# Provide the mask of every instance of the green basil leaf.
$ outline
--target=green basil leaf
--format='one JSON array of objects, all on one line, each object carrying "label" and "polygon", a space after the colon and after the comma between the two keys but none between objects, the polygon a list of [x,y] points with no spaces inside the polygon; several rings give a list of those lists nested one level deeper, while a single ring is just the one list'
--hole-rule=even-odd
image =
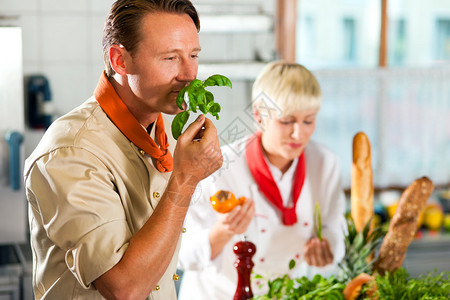
[{"label": "green basil leaf", "polygon": [[194,79],[194,80],[190,82],[189,86],[193,88],[203,87],[203,83],[202,81],[198,79]]},{"label": "green basil leaf", "polygon": [[206,114],[208,111],[207,106],[204,104],[199,104],[198,107],[203,114]]},{"label": "green basil leaf", "polygon": [[197,105],[204,104],[206,104],[205,93],[206,95],[206,90],[203,88],[197,88],[195,92],[195,94]]},{"label": "green basil leaf", "polygon": [[184,96],[187,89],[187,87],[185,87],[181,89],[177,96],[176,102],[177,106],[181,109],[183,109],[182,105],[184,101]]},{"label": "green basil leaf", "polygon": [[219,103],[213,103],[209,109],[209,111],[211,114],[214,113],[219,113],[221,111],[221,107]]},{"label": "green basil leaf", "polygon": [[171,125],[172,134],[175,140],[176,138],[176,141],[181,134],[184,126],[187,122],[189,118],[190,113],[188,111],[184,111],[179,113],[175,116]]},{"label": "green basil leaf", "polygon": [[289,262],[289,270],[291,270],[295,267],[296,263],[295,260],[291,259]]},{"label": "green basil leaf", "polygon": [[195,113],[197,112],[196,107],[197,109],[197,102],[194,94],[192,93],[188,93],[189,103],[189,110],[193,111]]},{"label": "green basil leaf", "polygon": [[205,95],[206,103],[208,106],[211,102],[211,104],[214,103],[214,96],[210,91],[206,91],[205,89]]},{"label": "green basil leaf", "polygon": [[221,108],[220,104],[218,103],[213,103],[209,109],[209,113],[210,111],[211,115],[215,116],[218,121],[219,119],[219,117],[218,113],[220,112]]},{"label": "green basil leaf", "polygon": [[217,74],[216,74],[209,77],[205,80],[203,84],[205,87],[208,86],[227,86],[231,88],[232,88],[232,84],[230,80],[225,76]]}]

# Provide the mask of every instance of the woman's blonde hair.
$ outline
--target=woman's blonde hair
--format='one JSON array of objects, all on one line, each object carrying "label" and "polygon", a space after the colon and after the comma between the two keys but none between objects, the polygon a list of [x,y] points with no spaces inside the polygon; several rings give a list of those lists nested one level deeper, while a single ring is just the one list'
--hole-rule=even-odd
[{"label": "woman's blonde hair", "polygon": [[313,74],[306,68],[300,64],[283,61],[275,61],[266,65],[262,70],[255,81],[252,90],[253,108],[257,110],[262,106],[278,110],[278,117],[282,117],[291,114],[295,112],[313,109],[319,109],[321,105],[321,91],[319,83]]}]

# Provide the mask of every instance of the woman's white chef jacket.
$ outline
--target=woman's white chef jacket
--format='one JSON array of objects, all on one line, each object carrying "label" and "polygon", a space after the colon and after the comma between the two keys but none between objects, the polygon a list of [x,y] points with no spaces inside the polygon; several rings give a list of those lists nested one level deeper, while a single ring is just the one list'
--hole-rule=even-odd
[{"label": "woman's white chef jacket", "polygon": [[[337,156],[325,147],[312,141],[305,147],[306,176],[296,209],[298,220],[294,226],[284,226],[281,222],[280,214],[259,190],[247,166],[245,158],[245,138],[233,144],[223,147],[224,162],[222,168],[205,180],[199,185],[191,203],[185,224],[187,232],[183,237],[179,258],[179,267],[184,270],[179,296],[179,300],[232,300],[237,284],[237,272],[233,264],[236,258],[232,246],[244,236],[256,245],[256,252],[252,259],[254,263],[253,274],[263,275],[266,279],[289,273],[292,277],[311,276],[317,273],[327,276],[337,273],[337,263],[344,257],[345,211],[345,198],[340,181],[340,171]],[[219,190],[228,190],[234,193],[236,197],[244,196],[253,199],[255,204],[255,216],[245,234],[241,236],[237,235],[226,245],[220,255],[211,262],[210,257],[211,250],[208,237],[209,231],[217,219],[217,214],[212,208],[209,197]],[[333,264],[320,268],[308,266],[303,260],[302,253],[305,243],[315,235],[314,231],[313,214],[316,201],[320,203],[323,226],[323,236],[329,241],[334,257]],[[265,289],[257,289],[258,285],[267,281],[252,279],[252,290],[254,295],[264,294]],[[296,261],[296,267],[289,272],[289,263],[292,259]]]},{"label": "woman's white chef jacket", "polygon": [[[97,278],[115,265],[123,256],[128,246],[128,241],[143,225],[152,214],[165,190],[170,173],[161,173],[153,165],[150,157],[125,137],[107,116],[95,99],[92,98],[63,117],[55,121],[47,131],[36,149],[26,161],[25,168],[26,191],[29,202],[29,220],[31,232],[31,244],[33,252],[33,286],[36,299],[60,300],[65,299],[89,300],[104,299],[91,283]],[[176,299],[174,280],[176,276],[178,246],[171,262],[156,288],[147,299],[161,300]],[[172,153],[175,142],[172,138],[169,149]],[[154,139],[155,125],[150,134]]]}]

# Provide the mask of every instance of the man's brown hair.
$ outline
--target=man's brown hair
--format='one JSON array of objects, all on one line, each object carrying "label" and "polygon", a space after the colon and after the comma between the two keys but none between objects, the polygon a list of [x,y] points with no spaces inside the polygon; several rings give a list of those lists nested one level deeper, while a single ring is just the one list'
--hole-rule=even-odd
[{"label": "man's brown hair", "polygon": [[141,26],[143,17],[149,13],[160,12],[182,14],[188,14],[193,21],[198,31],[200,30],[200,24],[198,14],[192,3],[188,0],[117,0],[113,5],[106,20],[103,32],[103,53],[106,72],[108,79],[116,73],[110,65],[109,54],[109,50],[112,45],[121,45],[133,56],[142,37],[141,32]]}]

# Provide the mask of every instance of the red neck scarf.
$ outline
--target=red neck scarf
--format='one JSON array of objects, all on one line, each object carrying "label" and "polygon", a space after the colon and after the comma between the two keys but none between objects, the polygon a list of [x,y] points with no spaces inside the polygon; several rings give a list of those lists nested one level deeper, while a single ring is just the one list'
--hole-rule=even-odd
[{"label": "red neck scarf", "polygon": [[101,107],[113,122],[126,137],[138,147],[145,151],[149,155],[151,156],[156,167],[160,172],[169,172],[173,170],[173,159],[171,154],[168,149],[169,143],[164,127],[164,123],[161,114],[159,115],[155,125],[156,138],[161,147],[159,147],[124,104],[107,78],[105,73],[103,73],[94,92],[94,96]]},{"label": "red neck scarf", "polygon": [[284,207],[281,195],[277,185],[275,182],[264,157],[261,140],[261,133],[259,132],[248,139],[245,153],[248,166],[259,188],[266,197],[282,214],[282,220],[284,225],[292,225],[297,222],[296,209],[296,205],[304,182],[306,169],[305,166],[304,152],[300,156],[294,176],[293,188],[292,191],[293,207]]}]

